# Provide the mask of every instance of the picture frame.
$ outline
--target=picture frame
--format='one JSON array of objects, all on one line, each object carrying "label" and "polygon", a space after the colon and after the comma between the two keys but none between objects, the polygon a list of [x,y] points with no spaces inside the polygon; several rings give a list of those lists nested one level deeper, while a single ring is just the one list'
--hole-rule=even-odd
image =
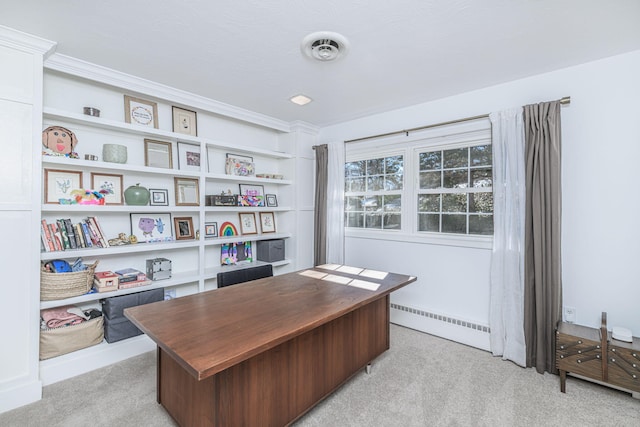
[{"label": "picture frame", "polygon": [[185,134],[193,136],[197,136],[197,112],[189,110],[174,106],[172,106],[173,132]]},{"label": "picture frame", "polygon": [[277,198],[276,194],[266,194],[265,197],[266,206],[269,207],[277,207],[278,205]]},{"label": "picture frame", "polygon": [[168,191],[167,189],[153,189],[149,188],[150,195],[150,199],[149,204],[152,206],[169,206]]},{"label": "picture frame", "polygon": [[83,188],[83,171],[50,169],[44,168],[44,195],[46,204],[59,204],[61,199],[72,199],[71,191]]},{"label": "picture frame", "polygon": [[238,200],[238,206],[261,207],[265,206],[264,195],[264,185],[259,185],[239,184],[239,188],[240,194]]},{"label": "picture frame", "polygon": [[139,243],[164,242],[173,240],[171,214],[169,213],[152,213],[130,213],[131,229],[131,235],[135,237]]},{"label": "picture frame", "polygon": [[204,233],[204,237],[207,238],[213,238],[218,237],[218,229],[217,222],[205,222]]},{"label": "picture frame", "polygon": [[144,139],[144,150],[145,166],[150,167],[172,169],[173,165],[172,146],[171,142],[160,141],[148,139]]},{"label": "picture frame", "polygon": [[201,149],[200,145],[187,143],[183,142],[177,142],[178,150],[178,168],[181,170],[187,170],[200,171],[201,165]]},{"label": "picture frame", "polygon": [[249,156],[242,155],[230,153],[226,153],[225,156],[227,158],[233,158],[239,160],[241,160],[247,162],[254,162],[254,161],[253,157]]},{"label": "picture frame", "polygon": [[175,233],[176,235],[176,240],[191,240],[195,238],[195,235],[192,217],[174,217],[173,220]]},{"label": "picture frame", "polygon": [[251,212],[252,213],[239,213],[240,229],[240,233],[243,235],[257,234],[258,232],[257,228],[256,221],[255,213]]},{"label": "picture frame", "polygon": [[157,119],[158,115],[157,108],[157,103],[142,99],[133,97],[128,95],[124,95],[125,113],[125,121],[126,123],[158,128],[158,123]]},{"label": "picture frame", "polygon": [[106,191],[105,199],[105,203],[109,205],[124,205],[123,190],[123,175],[119,174],[114,174],[91,172],[91,189],[95,191]]},{"label": "picture frame", "polygon": [[175,206],[199,206],[199,178],[192,178],[174,177],[175,197]]},{"label": "picture frame", "polygon": [[261,233],[276,233],[275,217],[274,212],[260,212],[259,215],[260,215]]}]

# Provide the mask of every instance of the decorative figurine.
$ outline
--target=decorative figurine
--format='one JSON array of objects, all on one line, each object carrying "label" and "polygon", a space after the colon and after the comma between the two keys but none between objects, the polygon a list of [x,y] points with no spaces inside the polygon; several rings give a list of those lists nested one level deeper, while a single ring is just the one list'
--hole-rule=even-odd
[{"label": "decorative figurine", "polygon": [[58,156],[63,156],[71,158],[78,159],[78,155],[74,150],[78,142],[77,138],[73,132],[61,126],[50,126],[42,132],[43,155]]}]

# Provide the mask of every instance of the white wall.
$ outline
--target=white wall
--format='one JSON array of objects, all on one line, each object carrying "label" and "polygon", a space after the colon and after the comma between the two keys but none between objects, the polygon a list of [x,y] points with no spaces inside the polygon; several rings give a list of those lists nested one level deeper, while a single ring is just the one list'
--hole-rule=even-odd
[{"label": "white wall", "polygon": [[[601,311],[608,311],[609,325],[628,326],[636,336],[640,335],[640,279],[635,268],[640,254],[640,229],[638,222],[640,203],[637,186],[640,152],[640,50],[602,60],[527,78],[439,100],[323,128],[319,137],[320,143],[361,137],[478,115],[513,107],[571,96],[571,104],[562,109],[563,167],[563,281],[564,305],[576,307],[576,323],[599,328]],[[479,324],[488,324],[490,250],[346,238],[346,263],[416,275],[419,281],[395,293],[391,298],[394,303]],[[450,324],[396,312],[394,321],[483,348],[484,338],[474,345],[474,332],[453,331]]]}]

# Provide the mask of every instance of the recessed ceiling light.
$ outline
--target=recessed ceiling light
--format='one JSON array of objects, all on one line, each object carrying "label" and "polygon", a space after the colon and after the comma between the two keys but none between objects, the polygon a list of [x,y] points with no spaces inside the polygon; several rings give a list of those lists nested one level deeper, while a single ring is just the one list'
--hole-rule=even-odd
[{"label": "recessed ceiling light", "polygon": [[294,96],[290,98],[290,101],[298,105],[302,106],[307,104],[311,102],[313,100],[312,99],[304,95],[300,94]]}]

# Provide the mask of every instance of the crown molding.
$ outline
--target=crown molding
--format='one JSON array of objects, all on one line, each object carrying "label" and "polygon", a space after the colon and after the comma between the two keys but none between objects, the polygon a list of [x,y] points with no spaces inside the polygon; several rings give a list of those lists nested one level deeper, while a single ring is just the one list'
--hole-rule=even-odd
[{"label": "crown molding", "polygon": [[40,54],[46,57],[52,53],[57,45],[57,43],[4,26],[0,26],[0,45],[2,45],[31,53]]},{"label": "crown molding", "polygon": [[290,131],[299,131],[315,135],[319,133],[320,129],[319,127],[307,122],[303,121],[294,121],[290,123]]},{"label": "crown molding", "polygon": [[145,95],[231,118],[282,132],[290,132],[291,128],[288,122],[237,107],[158,83],[61,54],[55,53],[48,58],[44,64],[45,68],[61,72]]}]

